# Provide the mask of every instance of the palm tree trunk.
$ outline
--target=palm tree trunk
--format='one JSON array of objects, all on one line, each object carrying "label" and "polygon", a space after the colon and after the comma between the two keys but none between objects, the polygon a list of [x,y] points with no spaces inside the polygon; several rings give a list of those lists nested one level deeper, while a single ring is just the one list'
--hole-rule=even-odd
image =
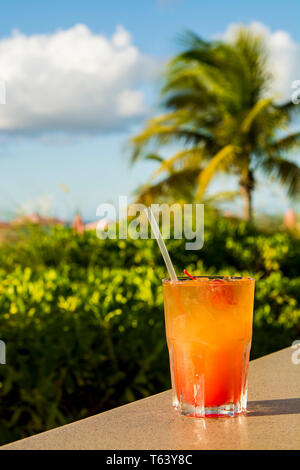
[{"label": "palm tree trunk", "polygon": [[242,176],[239,182],[240,187],[240,191],[244,201],[244,210],[243,208],[244,215],[244,219],[247,221],[252,221],[253,215],[252,198],[252,194],[254,187],[254,178],[253,174],[251,170],[249,170],[246,175]]},{"label": "palm tree trunk", "polygon": [[243,214],[243,218],[247,221],[251,221],[253,216],[252,207],[252,191],[248,188],[243,185],[240,184],[240,189],[244,202]]}]

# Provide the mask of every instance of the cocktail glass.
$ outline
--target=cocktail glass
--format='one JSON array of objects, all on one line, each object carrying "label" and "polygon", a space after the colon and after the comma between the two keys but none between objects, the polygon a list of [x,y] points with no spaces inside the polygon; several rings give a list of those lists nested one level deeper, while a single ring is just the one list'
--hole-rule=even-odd
[{"label": "cocktail glass", "polygon": [[222,417],[233,416],[245,412],[247,408],[247,392],[249,357],[251,344],[254,294],[254,279],[247,277],[198,276],[193,279],[186,277],[178,277],[177,281],[163,280],[163,286],[166,332],[170,363],[173,397],[173,405],[182,415],[197,417]]}]

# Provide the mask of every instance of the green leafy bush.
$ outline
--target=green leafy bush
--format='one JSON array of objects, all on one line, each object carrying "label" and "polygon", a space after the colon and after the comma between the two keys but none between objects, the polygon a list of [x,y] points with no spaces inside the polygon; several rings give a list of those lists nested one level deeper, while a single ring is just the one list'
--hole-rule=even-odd
[{"label": "green leafy bush", "polygon": [[[161,281],[166,274],[155,240],[99,240],[92,231],[78,236],[73,230],[59,227],[45,230],[38,227],[28,227],[0,246],[0,338],[7,344],[7,364],[0,366],[0,439],[2,443],[32,434],[162,391],[170,386],[168,356],[165,338]],[[293,340],[300,336],[300,242],[287,233],[264,233],[242,222],[220,219],[206,223],[204,248],[197,252],[187,252],[184,248],[184,240],[169,240],[168,246],[178,274],[186,267],[195,273],[250,274],[256,278],[256,289],[252,359],[290,345]]]},{"label": "green leafy bush", "polygon": [[161,271],[158,276],[152,269],[138,268],[134,271],[99,269],[78,269],[76,280],[71,280],[69,268],[58,270],[48,268],[38,274],[28,267],[22,270],[19,266],[14,272],[7,274],[1,270],[0,281],[1,336],[7,345],[7,364],[0,369],[1,398],[0,425],[1,440],[14,439],[26,434],[32,434],[67,422],[153,393],[169,383],[168,362],[164,334],[162,307],[162,292],[159,288]]}]

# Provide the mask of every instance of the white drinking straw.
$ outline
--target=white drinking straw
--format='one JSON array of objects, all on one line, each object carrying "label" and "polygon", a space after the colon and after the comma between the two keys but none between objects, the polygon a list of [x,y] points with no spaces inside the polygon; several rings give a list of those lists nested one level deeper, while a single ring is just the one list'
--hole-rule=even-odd
[{"label": "white drinking straw", "polygon": [[147,207],[149,208],[145,208],[145,211],[153,232],[158,244],[165,263],[171,279],[173,282],[177,281],[177,277],[167,249],[157,223],[151,208]]}]

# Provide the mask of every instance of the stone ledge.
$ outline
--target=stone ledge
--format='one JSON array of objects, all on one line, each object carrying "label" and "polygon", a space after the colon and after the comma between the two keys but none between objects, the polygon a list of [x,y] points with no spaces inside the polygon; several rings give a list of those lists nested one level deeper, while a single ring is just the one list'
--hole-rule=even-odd
[{"label": "stone ledge", "polygon": [[293,364],[291,360],[293,349],[287,348],[251,362],[249,374],[248,414],[234,418],[212,419],[198,419],[180,416],[171,406],[171,392],[167,391],[100,414],[0,447],[1,450],[18,449],[30,450],[67,449],[141,450],[154,449],[176,450],[211,449],[223,450],[228,449],[300,449],[300,365]]}]

